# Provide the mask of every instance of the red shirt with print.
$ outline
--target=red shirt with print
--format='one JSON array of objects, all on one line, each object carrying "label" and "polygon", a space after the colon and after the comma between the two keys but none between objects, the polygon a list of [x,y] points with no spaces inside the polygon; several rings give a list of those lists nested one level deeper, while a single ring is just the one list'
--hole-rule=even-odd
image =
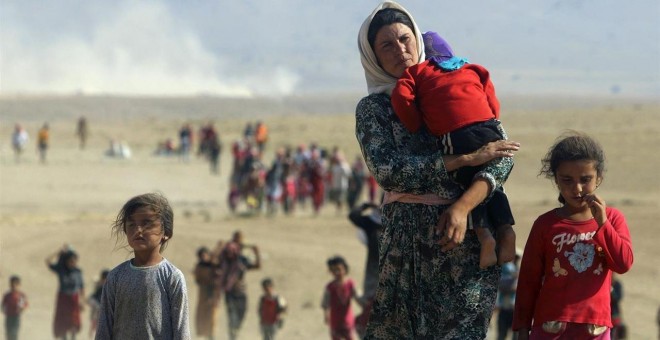
[{"label": "red shirt with print", "polygon": [[630,233],[624,215],[616,208],[606,207],[607,222],[600,228],[594,219],[578,222],[559,217],[556,209],[541,215],[535,222],[529,234],[521,264],[516,295],[513,329],[517,330],[521,328],[531,329],[533,321],[536,326],[548,321],[558,321],[593,324],[611,327],[610,302],[611,272],[624,273],[632,267],[633,255]]}]

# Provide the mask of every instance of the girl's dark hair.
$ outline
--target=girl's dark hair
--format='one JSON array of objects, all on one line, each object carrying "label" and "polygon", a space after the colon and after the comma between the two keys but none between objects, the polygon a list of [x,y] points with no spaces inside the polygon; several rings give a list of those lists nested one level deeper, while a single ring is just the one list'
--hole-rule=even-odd
[{"label": "girl's dark hair", "polygon": [[270,278],[264,278],[261,283],[262,287],[265,288],[269,286],[273,286],[273,280]]},{"label": "girl's dark hair", "polygon": [[[568,131],[558,138],[542,160],[542,166],[539,175],[543,175],[547,178],[554,179],[558,168],[562,162],[571,161],[593,161],[598,177],[602,178],[605,171],[605,159],[604,152],[600,144],[596,140],[584,133],[576,131]],[[559,200],[563,205],[565,202],[560,194]]]},{"label": "girl's dark hair", "polygon": [[161,246],[161,252],[164,250],[168,241],[173,235],[173,211],[167,199],[161,193],[147,193],[132,198],[124,204],[112,225],[113,234],[114,234],[118,241],[121,237],[121,235],[126,233],[126,227],[127,221],[134,212],[140,208],[144,207],[148,207],[159,216],[164,235],[167,236],[167,240],[163,240]]},{"label": "girl's dark hair", "polygon": [[413,33],[418,34],[415,30],[413,23],[409,16],[407,14],[400,10],[392,8],[386,8],[377,12],[373,18],[370,24],[368,31],[367,37],[370,45],[373,50],[376,36],[378,32],[382,27],[390,25],[395,23],[399,23],[403,24],[407,26],[411,29]]},{"label": "girl's dark hair", "polygon": [[349,271],[349,267],[347,263],[343,257],[339,256],[335,256],[333,257],[332,257],[327,260],[327,264],[328,268],[332,268],[330,267],[338,265],[344,266],[347,274]]}]

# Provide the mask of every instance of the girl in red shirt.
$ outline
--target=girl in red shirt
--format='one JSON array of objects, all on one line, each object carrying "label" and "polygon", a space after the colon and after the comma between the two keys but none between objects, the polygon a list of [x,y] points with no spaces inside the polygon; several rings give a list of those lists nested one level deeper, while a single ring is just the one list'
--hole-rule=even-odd
[{"label": "girl in red shirt", "polygon": [[355,331],[354,326],[354,318],[351,306],[351,301],[354,300],[358,301],[359,294],[352,279],[347,276],[349,268],[347,263],[343,257],[339,256],[334,256],[327,260],[328,268],[334,279],[328,283],[325,288],[322,303],[322,307],[324,311],[324,322],[329,326],[332,340],[353,340]]},{"label": "girl in red shirt", "polygon": [[598,142],[583,133],[572,133],[559,139],[551,148],[543,160],[542,174],[554,180],[559,190],[559,200],[561,206],[538,217],[531,229],[522,259],[516,296],[513,329],[518,331],[519,339],[609,339],[612,326],[610,310],[610,291],[612,272],[623,274],[632,267],[633,256],[630,233],[623,214],[615,208],[607,207],[603,199],[593,192],[602,184],[604,169],[604,153]]}]

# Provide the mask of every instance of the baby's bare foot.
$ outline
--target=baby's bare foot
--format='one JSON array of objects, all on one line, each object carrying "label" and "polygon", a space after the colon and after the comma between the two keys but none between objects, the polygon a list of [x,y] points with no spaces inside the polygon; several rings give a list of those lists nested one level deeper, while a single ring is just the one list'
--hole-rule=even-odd
[{"label": "baby's bare foot", "polygon": [[497,241],[499,249],[498,254],[498,264],[501,265],[508,262],[514,261],[516,253],[516,245],[515,247],[516,236],[514,231],[510,225],[504,225],[499,228],[497,235],[498,241]]}]

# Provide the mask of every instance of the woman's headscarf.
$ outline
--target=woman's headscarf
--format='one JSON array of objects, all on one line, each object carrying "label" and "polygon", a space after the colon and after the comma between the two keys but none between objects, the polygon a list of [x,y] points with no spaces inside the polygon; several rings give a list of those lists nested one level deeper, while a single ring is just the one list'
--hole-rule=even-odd
[{"label": "woman's headscarf", "polygon": [[397,3],[392,1],[385,1],[377,6],[369,16],[363,23],[360,29],[358,37],[358,45],[360,53],[362,66],[363,66],[369,94],[378,93],[385,93],[390,94],[398,79],[390,75],[380,66],[373,50],[368,41],[368,35],[369,27],[376,13],[382,9],[391,8],[399,10],[406,14],[410,19],[413,24],[415,37],[416,37],[419,62],[424,61],[424,44],[422,39],[421,32],[418,27],[412,16],[407,10]]}]

